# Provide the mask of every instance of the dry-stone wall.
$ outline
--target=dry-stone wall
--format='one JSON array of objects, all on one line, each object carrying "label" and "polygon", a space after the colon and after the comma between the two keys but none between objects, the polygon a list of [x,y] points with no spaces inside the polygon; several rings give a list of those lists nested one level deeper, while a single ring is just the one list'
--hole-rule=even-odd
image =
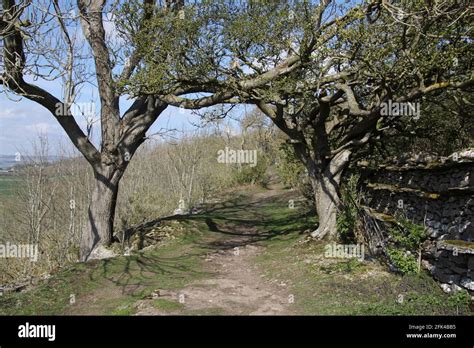
[{"label": "dry-stone wall", "polygon": [[401,214],[418,224],[422,224],[426,227],[430,237],[430,243],[426,243],[427,247],[423,263],[442,284],[443,289],[448,292],[462,287],[474,292],[474,150],[470,149],[456,153],[448,157],[435,159],[421,156],[397,161],[390,165],[381,166],[374,170],[365,169],[364,188],[366,192],[368,206],[378,212],[394,216]]}]

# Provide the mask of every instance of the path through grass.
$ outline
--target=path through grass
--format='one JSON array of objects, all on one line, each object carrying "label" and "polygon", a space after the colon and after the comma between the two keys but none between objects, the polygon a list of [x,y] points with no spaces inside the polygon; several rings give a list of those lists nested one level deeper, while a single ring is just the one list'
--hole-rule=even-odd
[{"label": "path through grass", "polygon": [[393,314],[433,315],[470,314],[466,295],[446,295],[428,275],[404,277],[386,271],[385,266],[374,260],[366,261],[328,259],[324,257],[324,244],[308,240],[306,230],[314,226],[315,220],[297,203],[295,209],[289,209],[288,200],[298,198],[290,191],[257,189],[249,189],[228,196],[199,214],[174,218],[163,222],[178,231],[163,244],[131,255],[69,266],[29,290],[19,293],[8,293],[0,297],[0,314],[27,314],[164,315],[168,314],[187,315],[254,314],[287,315],[310,314],[324,315]]}]

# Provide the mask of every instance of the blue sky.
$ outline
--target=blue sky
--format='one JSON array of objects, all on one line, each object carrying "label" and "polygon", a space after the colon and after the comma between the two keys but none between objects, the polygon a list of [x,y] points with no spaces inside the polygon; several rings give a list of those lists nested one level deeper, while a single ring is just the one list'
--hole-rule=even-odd
[{"label": "blue sky", "polygon": [[[62,148],[66,148],[68,152],[72,151],[73,147],[64,131],[50,113],[40,105],[23,98],[13,95],[7,96],[0,87],[0,138],[0,155],[12,155],[18,152],[31,153],[33,143],[38,140],[39,134],[47,136],[52,155],[60,154]],[[190,110],[180,109],[169,106],[161,115],[149,131],[147,135],[155,133],[163,129],[176,129],[180,131],[190,131],[194,128],[192,122],[199,123],[199,117],[193,114]],[[96,106],[96,115],[98,115],[100,106],[97,89],[89,84],[83,84],[80,96],[76,99],[76,103],[89,103],[93,102]],[[50,81],[41,80],[33,81],[26,75],[25,80],[41,87],[62,100],[62,83],[61,79]],[[118,40],[113,22],[107,19],[104,13],[104,25],[109,40]],[[99,122],[96,122],[93,131],[93,142],[98,148],[100,131]],[[123,114],[133,102],[125,97],[120,99],[121,114]],[[85,132],[86,121],[82,115],[74,115],[77,122]],[[69,1],[61,3],[66,14]],[[84,40],[80,30],[77,37],[79,41]],[[73,22],[71,29],[79,25]],[[94,60],[90,59],[88,64],[92,65]],[[234,122],[229,122],[235,126]]]},{"label": "blue sky", "polygon": [[[0,96],[0,154],[5,155],[12,155],[18,152],[30,152],[32,149],[32,142],[37,141],[39,134],[47,136],[51,148],[52,154],[60,153],[60,147],[71,147],[67,150],[73,149],[70,144],[66,134],[49,111],[38,104],[25,98],[19,98],[13,95],[8,98],[3,92]],[[184,110],[169,106],[152,127],[148,134],[152,134],[157,132],[161,129],[173,129],[189,131],[194,128],[192,122],[199,123],[199,117],[192,114],[190,110]],[[57,96],[60,96],[60,87],[59,83],[44,82],[42,83],[37,83]],[[98,140],[97,135],[101,133],[97,122],[93,130],[93,137],[95,145],[98,146]],[[85,130],[86,120],[80,116],[75,115],[76,120],[83,130]],[[131,103],[131,101],[122,98],[121,103],[122,113]],[[91,98],[84,97],[77,102],[90,102]],[[97,113],[99,110],[99,105],[98,101],[94,101]],[[91,93],[83,93],[86,95]]]},{"label": "blue sky", "polygon": [[[0,155],[11,155],[17,152],[31,152],[32,144],[40,134],[48,137],[52,155],[59,153],[63,146],[69,153],[73,148],[67,136],[55,119],[48,111],[39,105],[24,98],[20,99],[12,94],[11,101],[4,93],[0,93]],[[199,117],[189,111],[169,106],[150,129],[148,134],[152,134],[164,129],[193,130],[192,122],[199,123]],[[83,86],[80,97],[75,102],[80,103],[86,103],[95,102],[97,115],[99,111],[99,104],[96,88],[88,84]],[[31,81],[53,94],[61,100],[62,93],[61,88],[61,78],[54,81]],[[109,39],[118,40],[113,22],[104,14],[104,25]],[[99,141],[97,137],[100,133],[99,122],[96,122],[93,132],[93,142],[98,147]],[[121,114],[131,105],[132,101],[121,97]],[[85,130],[86,122],[82,116],[75,115],[76,122]],[[241,106],[233,113],[237,115],[249,107]],[[62,5],[65,9],[70,3],[66,0]],[[80,30],[78,41],[84,40]],[[229,121],[232,126],[236,128],[235,122]],[[72,27],[78,26],[77,21]],[[91,58],[90,64],[94,64]],[[343,1],[347,3],[352,1]]]},{"label": "blue sky", "polygon": [[[51,152],[50,155],[59,155],[64,149],[70,154],[74,149],[65,132],[50,112],[38,104],[27,99],[12,95],[8,96],[4,93],[0,93],[0,155],[12,155],[17,152],[31,154],[33,147],[33,143],[38,141],[40,134],[47,137]],[[200,117],[189,110],[169,106],[160,116],[150,129],[146,135],[154,134],[164,129],[175,129],[179,132],[190,132],[196,130],[195,124],[200,124]],[[77,103],[85,103],[94,102],[98,114],[100,106],[95,88],[84,88]],[[61,93],[61,86],[60,81],[39,81],[34,82],[60,99]],[[92,139],[95,145],[99,148],[99,136],[100,132],[99,121],[94,124]],[[121,113],[123,114],[133,102],[122,96],[120,100]],[[74,115],[77,122],[85,133],[86,121],[81,115]],[[233,114],[238,115],[251,107],[246,105],[238,107]],[[234,130],[238,127],[235,121],[229,119],[225,121]]]}]

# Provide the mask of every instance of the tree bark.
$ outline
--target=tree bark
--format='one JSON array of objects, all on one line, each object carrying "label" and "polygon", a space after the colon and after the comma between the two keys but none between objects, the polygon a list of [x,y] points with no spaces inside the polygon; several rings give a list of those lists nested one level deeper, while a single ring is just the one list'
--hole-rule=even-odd
[{"label": "tree bark", "polygon": [[315,196],[315,206],[319,220],[319,225],[317,229],[311,233],[312,237],[319,239],[335,240],[338,237],[336,220],[338,211],[341,203],[340,198],[340,186],[341,176],[349,161],[351,151],[345,150],[334,156],[324,170],[318,171],[313,170],[310,174],[310,178]]},{"label": "tree bark", "polygon": [[120,179],[123,173],[122,171],[109,165],[108,167],[94,171],[95,182],[95,186],[92,193],[88,211],[88,220],[84,229],[83,228],[80,244],[80,261],[84,262],[88,260],[95,249],[100,246],[110,246],[113,241],[113,230],[116,204],[117,200],[119,184]]}]

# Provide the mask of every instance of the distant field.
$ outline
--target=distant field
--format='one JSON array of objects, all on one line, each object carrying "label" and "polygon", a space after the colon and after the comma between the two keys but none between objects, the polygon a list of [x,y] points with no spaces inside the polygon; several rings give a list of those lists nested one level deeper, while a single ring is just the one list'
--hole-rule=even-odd
[{"label": "distant field", "polygon": [[15,186],[19,183],[20,179],[18,177],[12,176],[4,176],[0,175],[0,196],[9,196],[13,194]]}]

